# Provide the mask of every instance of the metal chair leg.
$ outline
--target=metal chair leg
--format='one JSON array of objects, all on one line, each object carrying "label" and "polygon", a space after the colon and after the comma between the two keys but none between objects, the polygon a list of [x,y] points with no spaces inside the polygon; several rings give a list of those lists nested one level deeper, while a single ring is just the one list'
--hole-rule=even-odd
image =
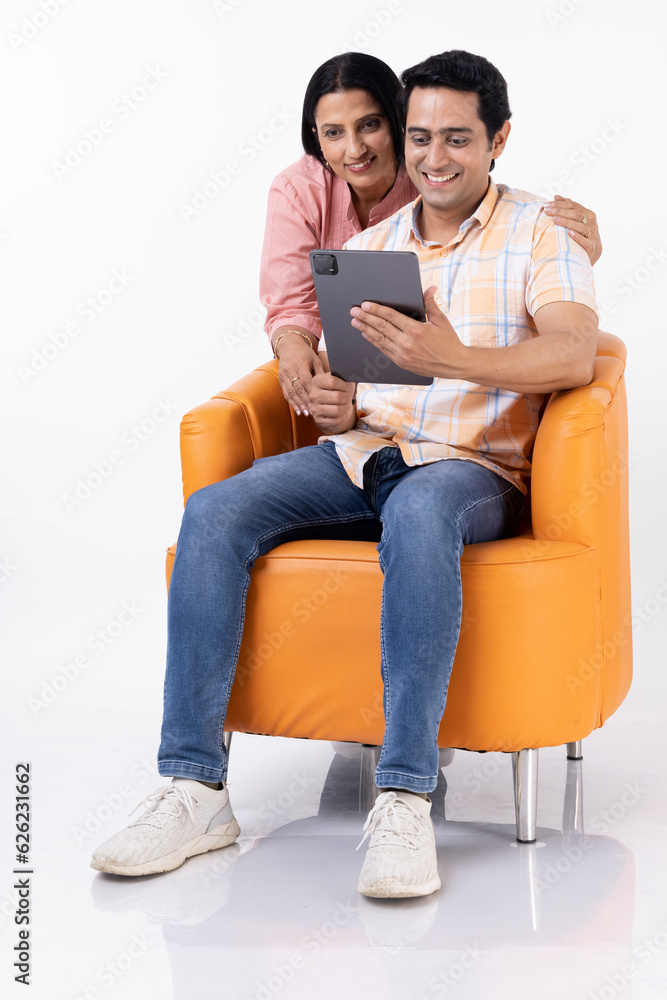
[{"label": "metal chair leg", "polygon": [[583,759],[582,748],[582,740],[566,743],[567,753],[567,760],[579,760]]},{"label": "metal chair leg", "polygon": [[223,740],[227,755],[228,763],[229,761],[230,750],[233,733],[232,731],[225,731],[223,734]]},{"label": "metal chair leg", "polygon": [[512,753],[517,837],[517,841],[521,843],[531,843],[536,840],[538,757],[539,751],[535,749],[524,749]]},{"label": "metal chair leg", "polygon": [[363,744],[360,766],[359,805],[360,814],[364,815],[372,810],[379,792],[375,780],[375,771],[379,758],[381,746]]}]

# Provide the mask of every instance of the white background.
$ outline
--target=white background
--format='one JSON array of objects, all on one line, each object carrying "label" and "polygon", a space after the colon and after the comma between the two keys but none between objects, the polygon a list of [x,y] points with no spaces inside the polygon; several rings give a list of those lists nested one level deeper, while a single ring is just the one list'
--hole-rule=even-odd
[{"label": "white background", "polygon": [[[594,270],[605,327],[627,342],[632,504],[633,606],[639,616],[636,632],[637,690],[664,687],[660,638],[665,638],[665,538],[661,494],[663,484],[664,288],[667,258],[663,174],[666,158],[664,45],[655,4],[592,0],[539,2],[446,4],[438,0],[336,2],[245,0],[178,2],[171,0],[45,0],[49,17],[36,2],[4,0],[0,17],[1,158],[0,261],[2,276],[2,432],[3,480],[0,589],[3,619],[3,711],[11,738],[0,786],[8,794],[15,759],[31,759],[37,772],[72,739],[88,748],[81,768],[100,775],[100,790],[117,786],[125,741],[137,737],[157,746],[164,662],[164,550],[177,536],[182,501],[177,431],[182,414],[270,356],[258,308],[258,274],[267,191],[274,174],[300,156],[300,105],[308,79],[320,62],[347,48],[373,52],[398,72],[436,51],[461,47],[490,57],[507,78],[513,112],[511,137],[494,179],[546,196],[561,176],[561,190],[597,212],[605,252]],[[232,161],[241,167],[195,215],[184,210],[215,173]],[[74,503],[75,488],[115,451],[117,466],[86,498]],[[78,164],[64,169],[65,156],[106,118],[108,130]],[[86,663],[55,696],[50,683],[79,655]],[[107,305],[105,292],[115,271],[127,282]],[[136,91],[132,110],[122,103],[150,72],[151,91]],[[136,617],[120,630],[114,625],[125,602]],[[92,295],[100,310],[89,323],[83,302]],[[61,775],[69,793],[76,792],[77,772]],[[107,644],[93,644],[97,629],[105,630]],[[68,340],[63,331],[74,322],[79,332]]]}]

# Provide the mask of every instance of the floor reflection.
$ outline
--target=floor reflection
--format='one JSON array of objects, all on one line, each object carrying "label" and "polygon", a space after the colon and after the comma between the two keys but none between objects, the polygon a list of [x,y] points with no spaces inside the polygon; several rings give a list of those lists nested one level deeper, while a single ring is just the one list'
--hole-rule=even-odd
[{"label": "floor reflection", "polygon": [[[369,995],[414,1000],[450,995],[475,998],[516,996],[517,978],[549,972],[539,990],[540,998],[588,997],[603,984],[607,969],[619,967],[631,950],[635,883],[633,854],[621,843],[607,836],[587,836],[583,830],[582,761],[568,761],[562,831],[538,828],[538,844],[517,845],[514,826],[446,820],[447,783],[443,771],[431,800],[443,889],[429,898],[410,900],[376,900],[358,896],[355,888],[365,846],[357,853],[363,821],[373,798],[372,748],[352,756],[335,752],[314,815],[269,830],[249,829],[233,847],[194,858],[172,873],[133,879],[97,874],[92,887],[94,903],[101,911],[141,911],[150,923],[161,925],[172,967],[175,1000],[192,1000],[194,973],[200,1000],[345,996],[347,974],[355,973],[349,996],[369,996],[362,982],[369,971],[384,984]],[[519,965],[505,966],[509,955],[521,956]],[[622,996],[631,996],[629,982]]]}]

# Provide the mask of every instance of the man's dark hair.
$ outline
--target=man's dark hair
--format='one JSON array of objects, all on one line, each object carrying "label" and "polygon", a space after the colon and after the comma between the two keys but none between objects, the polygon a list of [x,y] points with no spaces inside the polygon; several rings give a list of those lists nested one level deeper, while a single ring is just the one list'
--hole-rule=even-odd
[{"label": "man's dark hair", "polygon": [[[431,57],[403,72],[402,77],[404,88],[402,98],[404,119],[406,115],[410,95],[415,88],[448,88],[459,91],[476,93],[478,100],[478,115],[485,126],[490,146],[494,137],[511,115],[506,82],[499,70],[485,58],[462,50],[451,50]],[[496,163],[492,160],[490,166],[491,171]]]},{"label": "man's dark hair", "polygon": [[313,132],[317,104],[321,97],[330,93],[359,89],[367,92],[378,103],[388,122],[392,135],[397,161],[402,164],[404,157],[402,124],[401,84],[397,76],[386,63],[371,55],[363,53],[348,52],[329,59],[318,68],[309,81],[304,98],[301,133],[303,147],[306,153],[312,155],[325,165],[325,161],[316,132]]}]

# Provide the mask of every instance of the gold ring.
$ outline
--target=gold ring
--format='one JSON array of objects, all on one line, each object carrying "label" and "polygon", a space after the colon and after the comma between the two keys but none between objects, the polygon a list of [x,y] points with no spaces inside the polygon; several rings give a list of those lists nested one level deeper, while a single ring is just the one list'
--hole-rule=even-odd
[{"label": "gold ring", "polygon": [[591,235],[590,228],[585,235],[585,237],[583,238],[589,239]]},{"label": "gold ring", "polygon": [[291,378],[291,384],[293,385],[295,381],[300,379],[300,377],[299,376],[295,376],[292,380]]},{"label": "gold ring", "polygon": [[587,216],[584,214],[582,214],[582,224],[585,224],[585,226],[588,222]]}]

